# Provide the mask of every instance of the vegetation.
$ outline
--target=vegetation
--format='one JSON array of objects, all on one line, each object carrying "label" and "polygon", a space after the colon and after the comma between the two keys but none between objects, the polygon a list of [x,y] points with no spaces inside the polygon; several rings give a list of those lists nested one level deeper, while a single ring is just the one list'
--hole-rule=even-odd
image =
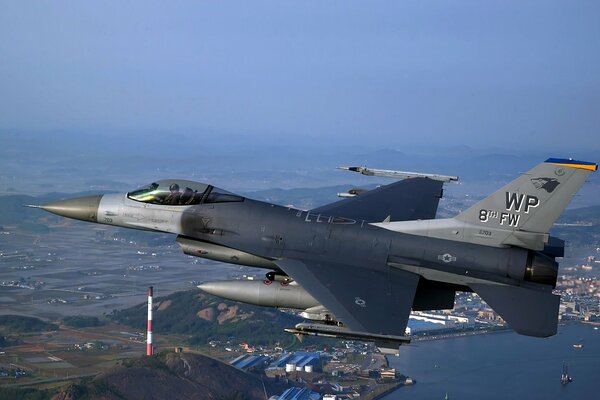
[{"label": "vegetation", "polygon": [[65,325],[75,328],[79,328],[94,327],[101,326],[105,324],[105,322],[94,316],[86,316],[79,315],[75,316],[67,316],[62,319]]},{"label": "vegetation", "polygon": [[45,322],[37,318],[25,316],[13,315],[0,315],[0,329],[5,333],[25,333],[45,331],[53,331],[58,330],[58,326],[56,324]]},{"label": "vegetation", "polygon": [[[277,342],[286,342],[290,341],[290,335],[284,332],[282,328],[292,326],[300,321],[297,317],[268,308],[243,304],[225,300],[193,290],[178,292],[166,297],[154,299],[158,307],[162,303],[169,302],[169,306],[163,309],[160,307],[154,312],[153,327],[154,332],[189,335],[188,343],[192,345],[202,345],[212,340],[226,340],[232,337],[242,338],[254,344],[265,345],[271,345]],[[146,303],[123,310],[114,310],[109,317],[116,321],[140,330],[144,330],[146,325]],[[198,314],[202,311],[211,317],[200,318]]]},{"label": "vegetation", "polygon": [[74,383],[68,386],[63,392],[64,398],[80,399],[81,400],[93,399],[105,397],[114,398],[121,398],[117,390],[106,382],[101,380],[97,381],[92,378],[87,377],[82,379],[78,383]]},{"label": "vegetation", "polygon": [[0,400],[47,400],[51,399],[56,392],[56,390],[41,390],[29,388],[0,388]]},{"label": "vegetation", "polygon": [[0,348],[4,347],[8,347],[17,345],[21,342],[17,339],[19,338],[12,337],[9,337],[0,335]]},{"label": "vegetation", "polygon": [[154,355],[150,357],[146,357],[126,359],[122,361],[122,365],[127,368],[144,368],[156,370],[160,370],[167,373],[172,373],[169,369],[166,364],[167,352],[162,352]]}]

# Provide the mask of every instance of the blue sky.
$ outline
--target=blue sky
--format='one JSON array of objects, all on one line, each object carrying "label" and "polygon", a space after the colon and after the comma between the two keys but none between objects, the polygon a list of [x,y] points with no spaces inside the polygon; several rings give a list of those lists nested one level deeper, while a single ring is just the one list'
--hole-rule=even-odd
[{"label": "blue sky", "polygon": [[0,1],[0,129],[30,131],[71,130],[98,134],[135,131],[153,134],[175,131],[251,136],[288,142],[312,141],[406,145],[425,144],[549,148],[600,148],[600,2],[594,1],[373,1],[339,1],[93,2],[70,1],[34,2]]}]

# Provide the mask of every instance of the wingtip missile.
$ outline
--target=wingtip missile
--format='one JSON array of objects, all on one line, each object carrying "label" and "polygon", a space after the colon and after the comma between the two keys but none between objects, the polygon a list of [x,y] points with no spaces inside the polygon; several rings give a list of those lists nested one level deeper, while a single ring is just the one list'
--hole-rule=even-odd
[{"label": "wingtip missile", "polygon": [[372,342],[379,348],[382,353],[389,354],[398,355],[400,346],[404,344],[410,343],[410,338],[404,336],[377,334],[366,332],[352,331],[344,327],[328,325],[305,323],[300,323],[291,328],[284,328],[285,332],[294,334],[296,337],[301,336],[314,336]]},{"label": "wingtip missile", "polygon": [[458,176],[442,175],[438,174],[414,172],[404,171],[388,170],[368,168],[365,166],[339,166],[337,169],[360,173],[360,174],[368,176],[374,176],[387,177],[399,179],[417,178],[418,177],[441,181],[443,182],[458,181]]},{"label": "wingtip missile", "polygon": [[370,176],[374,175],[371,170],[366,167],[360,166],[338,166],[340,167],[336,167],[336,169],[343,170],[360,173],[364,175],[370,175]]}]

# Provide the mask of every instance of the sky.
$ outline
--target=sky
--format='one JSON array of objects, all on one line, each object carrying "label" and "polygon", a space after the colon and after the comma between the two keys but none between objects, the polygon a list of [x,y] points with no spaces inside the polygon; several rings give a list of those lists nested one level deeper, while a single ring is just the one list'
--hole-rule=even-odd
[{"label": "sky", "polygon": [[360,144],[497,146],[508,150],[522,147],[541,149],[600,148],[600,2],[596,1],[347,1],[127,1],[63,1],[29,2],[0,0],[0,132],[48,132],[65,130],[97,135],[134,132],[157,136],[177,132],[218,135],[240,135],[289,143]]}]

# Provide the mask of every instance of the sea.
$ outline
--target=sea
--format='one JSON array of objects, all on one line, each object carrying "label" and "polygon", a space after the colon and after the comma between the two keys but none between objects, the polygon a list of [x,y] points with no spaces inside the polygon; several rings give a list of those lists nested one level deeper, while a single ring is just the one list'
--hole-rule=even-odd
[{"label": "sea", "polygon": [[[388,356],[390,367],[396,368],[398,372],[411,377],[417,381],[415,385],[402,387],[381,399],[388,400],[411,399],[464,399],[600,399],[600,328],[596,330],[591,324],[578,324],[560,325],[557,335],[543,339],[526,337],[510,331],[471,336],[416,342],[401,347],[400,356]],[[564,364],[573,381],[565,386],[560,383]],[[575,348],[573,344],[581,344],[582,348]]]}]

